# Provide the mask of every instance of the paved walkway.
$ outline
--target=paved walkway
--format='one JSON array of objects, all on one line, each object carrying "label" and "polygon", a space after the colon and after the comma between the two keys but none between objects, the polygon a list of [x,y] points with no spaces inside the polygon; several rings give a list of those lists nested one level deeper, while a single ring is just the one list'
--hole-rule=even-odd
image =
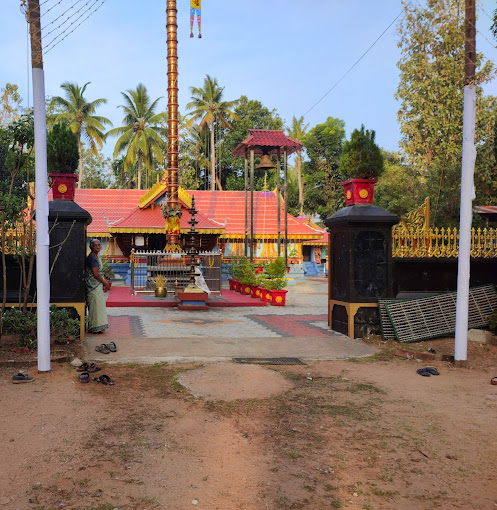
[{"label": "paved walkway", "polygon": [[[327,279],[303,280],[288,288],[286,307],[211,308],[207,311],[182,311],[175,308],[140,308],[134,307],[108,308],[109,328],[104,334],[86,336],[85,347],[91,360],[113,363],[138,363],[216,361],[230,360],[234,357],[297,357],[303,360],[328,360],[367,356],[374,353],[375,349],[361,342],[329,330],[327,323]],[[116,343],[119,351],[106,355],[95,351],[95,346],[112,341]]]}]

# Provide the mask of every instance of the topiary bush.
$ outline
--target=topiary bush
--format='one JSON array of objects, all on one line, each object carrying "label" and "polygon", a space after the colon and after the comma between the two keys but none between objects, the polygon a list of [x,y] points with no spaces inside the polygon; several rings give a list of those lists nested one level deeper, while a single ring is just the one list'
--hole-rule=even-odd
[{"label": "topiary bush", "polygon": [[76,173],[79,161],[78,142],[77,135],[63,124],[55,124],[51,130],[47,133],[47,167],[49,173]]},{"label": "topiary bush", "polygon": [[363,124],[360,130],[355,129],[351,135],[350,141],[345,141],[340,158],[338,172],[345,179],[355,178],[362,179],[374,179],[380,176],[384,170],[384,160],[380,149],[375,142],[375,131],[366,130]]}]

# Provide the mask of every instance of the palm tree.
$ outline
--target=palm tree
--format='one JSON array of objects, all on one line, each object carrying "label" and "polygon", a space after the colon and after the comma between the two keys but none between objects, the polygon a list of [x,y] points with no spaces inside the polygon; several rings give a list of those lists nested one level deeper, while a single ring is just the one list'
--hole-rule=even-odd
[{"label": "palm tree", "polygon": [[163,152],[167,147],[160,135],[166,136],[166,129],[158,125],[161,122],[165,122],[168,115],[164,112],[156,114],[155,109],[160,98],[152,102],[143,83],[138,85],[136,90],[127,90],[127,93],[122,92],[125,104],[119,106],[124,111],[123,126],[110,130],[107,135],[119,137],[116,143],[113,156],[117,158],[121,153],[125,153],[124,172],[127,172],[129,166],[137,163],[138,171],[138,180],[137,187],[141,190],[141,179],[142,163],[149,172],[154,158],[159,164],[163,164]]},{"label": "palm tree", "polygon": [[[304,126],[303,127],[304,117],[302,116],[298,119],[294,116],[292,120],[292,127],[287,129],[290,137],[299,141],[302,141],[306,134],[309,126],[309,123]],[[296,167],[298,183],[299,198],[300,210],[300,214],[302,217],[303,213],[304,200],[303,195],[303,187],[301,169],[301,150],[297,150],[297,156]]]},{"label": "palm tree", "polygon": [[196,120],[200,120],[198,127],[200,131],[206,124],[210,129],[211,170],[211,190],[215,191],[215,151],[214,128],[214,122],[222,127],[230,129],[231,127],[228,120],[237,120],[238,116],[231,109],[238,105],[238,100],[230,101],[222,101],[224,87],[219,87],[217,79],[206,75],[204,81],[203,88],[190,87],[192,101],[186,105],[186,109],[192,111],[188,114],[191,116],[190,125]]},{"label": "palm tree", "polygon": [[72,132],[77,134],[78,139],[79,161],[79,175],[78,188],[81,188],[83,177],[82,139],[88,143],[91,149],[96,156],[101,148],[106,137],[104,133],[105,125],[112,126],[112,122],[108,119],[104,117],[94,115],[97,108],[108,101],[102,98],[89,102],[84,98],[85,89],[91,82],[87,82],[83,87],[79,87],[76,83],[65,82],[60,87],[64,89],[66,98],[58,96],[53,97],[49,106],[59,112],[49,116],[48,120],[51,125],[61,122],[68,125]]}]

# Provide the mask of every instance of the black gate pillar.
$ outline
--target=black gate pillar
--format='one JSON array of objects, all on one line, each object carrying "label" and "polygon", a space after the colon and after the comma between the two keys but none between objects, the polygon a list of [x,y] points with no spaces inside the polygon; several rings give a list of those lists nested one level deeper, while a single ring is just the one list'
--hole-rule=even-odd
[{"label": "black gate pillar", "polygon": [[49,267],[51,272],[50,281],[50,303],[75,308],[80,317],[80,338],[84,339],[85,295],[85,270],[86,248],[86,228],[92,221],[91,214],[71,200],[54,200],[49,203],[49,230],[50,234],[49,255]]},{"label": "black gate pillar", "polygon": [[379,330],[379,321],[378,299],[393,297],[391,240],[391,227],[400,221],[397,216],[375,205],[353,205],[341,209],[324,221],[329,230],[329,291],[328,322],[331,329],[347,335],[351,338],[360,338]]}]

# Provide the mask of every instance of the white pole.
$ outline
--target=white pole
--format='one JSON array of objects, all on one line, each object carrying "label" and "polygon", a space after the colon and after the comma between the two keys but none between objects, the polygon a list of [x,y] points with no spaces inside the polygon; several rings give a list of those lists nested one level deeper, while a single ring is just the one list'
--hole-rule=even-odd
[{"label": "white pole", "polygon": [[36,276],[37,312],[38,371],[43,372],[50,371],[50,319],[49,315],[50,303],[49,256],[48,202],[47,187],[47,161],[45,91],[41,39],[39,0],[29,0],[29,17],[31,38],[34,116],[35,156],[36,238]]},{"label": "white pole", "polygon": [[455,361],[467,361],[468,304],[469,300],[470,262],[472,216],[472,202],[475,198],[474,181],[473,182],[476,156],[476,149],[474,144],[475,136],[476,96],[476,89],[475,84],[464,86],[463,142],[462,159],[461,194],[460,215],[459,244],[457,288],[456,315],[455,350]]}]

